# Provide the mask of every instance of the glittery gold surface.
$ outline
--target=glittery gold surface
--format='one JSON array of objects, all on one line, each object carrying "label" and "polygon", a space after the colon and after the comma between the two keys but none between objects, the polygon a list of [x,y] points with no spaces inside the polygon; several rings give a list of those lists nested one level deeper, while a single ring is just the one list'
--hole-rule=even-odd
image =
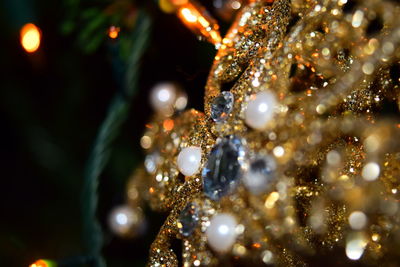
[{"label": "glittery gold surface", "polygon": [[[252,1],[241,9],[219,48],[206,85],[204,112],[191,110],[168,117],[157,115],[152,123],[148,124],[141,142],[148,153],[158,153],[157,167],[154,172],[138,171],[136,177],[128,186],[128,199],[132,205],[144,205],[137,198],[147,201],[153,210],[168,211],[169,215],[150,249],[149,266],[201,266],[274,264],[278,266],[321,266],[328,261],[337,266],[345,266],[354,261],[374,266],[396,266],[400,260],[400,211],[399,207],[400,183],[400,126],[399,121],[400,77],[400,5],[395,1],[368,0],[364,1],[338,0],[309,1],[305,0],[277,0],[273,1]],[[273,155],[277,163],[276,179],[269,190],[260,195],[253,195],[241,183],[234,192],[218,201],[208,199],[203,195],[201,173],[186,178],[179,172],[176,161],[178,153],[185,147],[198,146],[202,148],[202,167],[206,163],[208,154],[218,137],[234,134],[246,139],[247,150]],[[220,211],[234,215],[239,224],[236,242],[228,253],[221,255],[215,252],[208,246],[205,231],[212,216]],[[244,113],[251,95],[265,90],[273,92],[278,100],[278,107],[273,120],[261,132],[245,126]],[[210,118],[212,101],[229,84],[235,100],[232,112],[224,123],[216,123]],[[200,225],[190,237],[183,237],[178,231],[178,218],[181,211],[189,201],[197,204],[201,210]],[[183,248],[181,264],[171,249],[173,239],[182,239]],[[358,219],[354,222],[349,219],[356,210],[367,217],[364,223]]]}]

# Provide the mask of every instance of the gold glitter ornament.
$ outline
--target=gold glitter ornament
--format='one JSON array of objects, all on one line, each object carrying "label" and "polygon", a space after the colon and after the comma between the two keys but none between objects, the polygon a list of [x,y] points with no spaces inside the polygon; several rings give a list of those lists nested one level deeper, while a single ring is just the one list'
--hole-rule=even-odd
[{"label": "gold glitter ornament", "polygon": [[[400,260],[400,209],[399,205],[400,175],[399,77],[400,39],[400,5],[394,1],[310,0],[287,0],[263,1],[259,0],[243,5],[227,34],[222,40],[209,75],[205,89],[204,113],[192,109],[166,118],[157,114],[148,126],[140,142],[147,154],[147,171],[141,170],[128,188],[128,200],[141,205],[145,199],[153,210],[170,212],[150,249],[149,266],[204,266],[273,264],[279,266],[319,266],[331,259],[335,264],[346,266],[354,261],[374,266],[395,266]],[[211,157],[212,150],[218,139],[231,134],[244,141],[240,172],[249,171],[251,157],[255,155],[270,155],[276,164],[274,178],[267,190],[255,195],[239,179],[237,186],[217,201],[206,197],[203,176],[200,172],[186,177],[178,172],[177,158],[182,149],[193,146],[202,148],[201,168],[207,168],[206,162],[213,158],[220,164],[223,157]],[[217,253],[209,246],[206,233],[213,217],[222,213],[231,214],[237,223],[234,244],[224,254]],[[271,120],[259,129],[250,129],[245,122],[246,110],[254,94],[266,91],[273,94],[277,103]],[[234,96],[233,106],[225,120],[215,122],[211,118],[214,99],[227,90]],[[196,203],[198,222],[194,223],[182,212],[189,203]],[[182,263],[178,263],[177,257],[170,246],[175,239],[183,240]],[[221,177],[236,159],[227,157],[226,168],[212,169],[214,177]],[[181,234],[182,224],[188,221],[191,228],[189,236]],[[131,188],[142,188],[137,193]]]}]

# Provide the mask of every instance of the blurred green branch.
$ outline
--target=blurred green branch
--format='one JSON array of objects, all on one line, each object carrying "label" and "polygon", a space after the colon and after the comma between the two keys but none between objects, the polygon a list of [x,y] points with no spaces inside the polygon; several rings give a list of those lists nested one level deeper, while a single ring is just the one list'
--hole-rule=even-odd
[{"label": "blurred green branch", "polygon": [[85,174],[82,195],[82,206],[84,234],[85,245],[88,256],[94,256],[95,266],[105,266],[105,263],[101,256],[101,251],[103,243],[103,239],[101,227],[96,217],[96,212],[98,201],[98,196],[97,191],[99,182],[99,178],[110,157],[113,142],[119,134],[121,127],[127,118],[131,103],[131,100],[137,89],[138,69],[141,57],[147,46],[150,34],[150,18],[142,11],[138,13],[135,29],[130,37],[132,41],[132,45],[130,49],[130,54],[126,61],[125,72],[124,91],[118,91],[111,103],[107,115],[100,128],[90,155]]}]

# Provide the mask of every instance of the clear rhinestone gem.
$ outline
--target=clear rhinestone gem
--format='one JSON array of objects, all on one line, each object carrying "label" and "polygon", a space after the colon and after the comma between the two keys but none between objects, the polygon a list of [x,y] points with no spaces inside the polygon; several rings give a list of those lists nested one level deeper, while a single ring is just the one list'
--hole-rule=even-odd
[{"label": "clear rhinestone gem", "polygon": [[234,101],[234,97],[232,93],[227,91],[223,91],[219,96],[214,99],[211,105],[211,118],[216,122],[221,122],[225,121],[228,117],[232,110]]},{"label": "clear rhinestone gem", "polygon": [[218,200],[223,196],[231,193],[236,186],[239,179],[244,162],[245,151],[243,145],[242,140],[234,136],[228,136],[219,141],[212,149],[205,167],[202,173],[204,194],[213,200]]},{"label": "clear rhinestone gem", "polygon": [[179,225],[178,223],[180,233],[184,236],[186,237],[191,235],[197,226],[198,224],[199,219],[198,208],[194,203],[188,203],[185,208],[181,211],[179,218]]}]

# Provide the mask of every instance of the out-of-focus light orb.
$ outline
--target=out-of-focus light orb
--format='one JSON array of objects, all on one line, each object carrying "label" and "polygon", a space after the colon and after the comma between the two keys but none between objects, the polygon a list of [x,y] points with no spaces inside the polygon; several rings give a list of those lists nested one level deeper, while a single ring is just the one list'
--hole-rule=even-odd
[{"label": "out-of-focus light orb", "polygon": [[232,1],[231,5],[232,9],[236,10],[240,8],[241,6],[241,5],[240,1]]},{"label": "out-of-focus light orb", "polygon": [[278,192],[273,192],[271,193],[270,193],[266,200],[264,204],[267,209],[272,209],[275,205],[276,201],[278,201],[280,196]]},{"label": "out-of-focus light orb", "polygon": [[38,50],[39,47],[41,42],[41,32],[39,28],[35,25],[31,23],[29,23],[24,25],[21,29],[20,34],[20,40],[21,44],[25,51],[29,52],[27,53],[32,53]]},{"label": "out-of-focus light orb", "polygon": [[367,242],[363,234],[361,233],[353,233],[355,234],[350,234],[349,238],[347,238],[346,245],[346,249],[345,249],[347,257],[352,260],[359,260],[362,256],[364,252]]},{"label": "out-of-focus light orb", "polygon": [[338,165],[341,161],[341,157],[339,153],[340,152],[338,152],[334,150],[333,150],[328,153],[327,154],[326,159],[327,157],[327,161],[329,165],[334,166]]},{"label": "out-of-focus light orb", "polygon": [[178,91],[178,90],[175,84],[167,82],[163,82],[154,86],[151,91],[150,98],[150,102],[153,108],[156,112],[163,113],[170,113],[172,109],[173,110],[177,95]]},{"label": "out-of-focus light orb", "polygon": [[143,149],[149,149],[151,147],[152,143],[152,138],[149,136],[145,135],[140,139],[140,143]]},{"label": "out-of-focus light orb", "polygon": [[181,110],[180,111],[185,109],[187,105],[188,101],[187,95],[185,94],[180,95],[182,96],[178,96],[177,100],[176,98],[175,106],[177,110]]},{"label": "out-of-focus light orb", "polygon": [[31,267],[56,267],[57,265],[57,263],[53,261],[49,260],[40,259],[40,260],[35,261],[34,263],[29,266]]},{"label": "out-of-focus light orb", "polygon": [[362,177],[367,181],[372,181],[376,180],[379,176],[380,172],[380,168],[378,164],[374,162],[369,162],[363,167],[362,172]]},{"label": "out-of-focus light orb", "polygon": [[264,251],[263,251],[261,255],[262,259],[262,260],[265,264],[269,264],[273,263],[273,253],[271,251],[267,250],[266,250]]},{"label": "out-of-focus light orb", "polygon": [[109,225],[111,230],[116,234],[121,236],[125,236],[133,234],[135,230],[139,229],[142,222],[142,215],[140,209],[134,209],[127,205],[123,205],[115,208],[112,211],[109,217]]},{"label": "out-of-focus light orb", "polygon": [[115,26],[110,26],[108,33],[108,35],[111,39],[115,39],[119,36],[120,28]]},{"label": "out-of-focus light orb", "polygon": [[367,218],[365,214],[363,212],[359,211],[355,211],[351,213],[349,217],[349,223],[351,228],[355,230],[360,230],[364,228],[367,222]]},{"label": "out-of-focus light orb", "polygon": [[183,8],[178,12],[180,12],[184,19],[188,22],[192,23],[196,22],[198,18],[197,17],[197,16],[193,14],[191,10],[188,8]]},{"label": "out-of-focus light orb", "polygon": [[283,156],[285,152],[284,148],[280,146],[278,146],[273,149],[273,153],[277,158],[278,156],[278,158]]}]

